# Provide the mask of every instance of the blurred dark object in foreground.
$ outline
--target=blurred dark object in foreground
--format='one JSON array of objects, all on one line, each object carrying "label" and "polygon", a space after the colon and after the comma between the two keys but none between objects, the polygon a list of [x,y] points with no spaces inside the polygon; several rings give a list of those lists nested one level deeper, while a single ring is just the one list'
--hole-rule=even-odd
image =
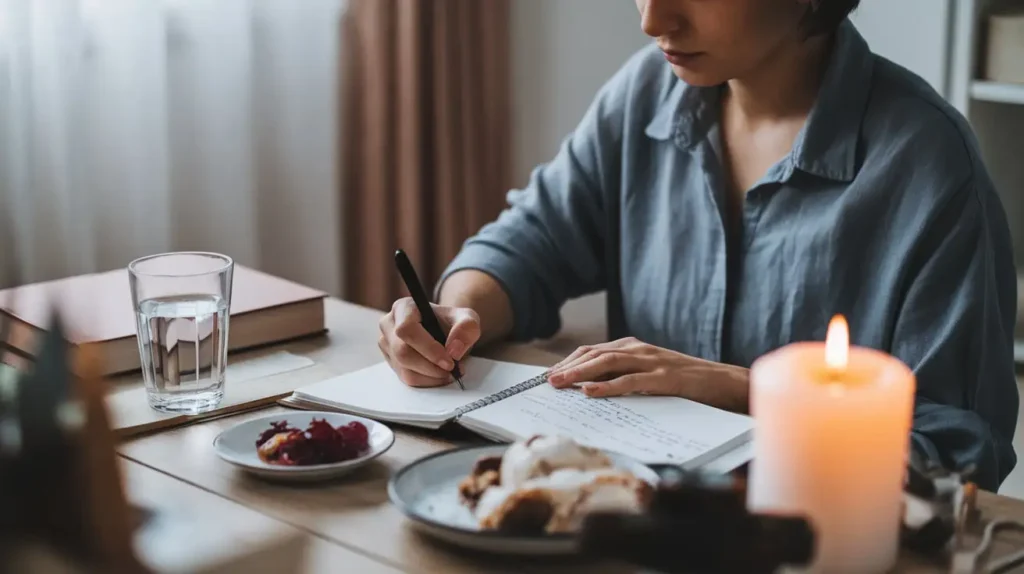
[{"label": "blurred dark object in foreground", "polygon": [[0,370],[0,510],[0,572],[143,572],[132,549],[133,515],[125,498],[105,408],[103,383],[98,357],[86,346],[73,353],[57,316],[44,336],[33,369],[25,374],[9,369]]},{"label": "blurred dark object in foreground", "polygon": [[665,469],[648,514],[637,516],[606,514],[595,514],[585,519],[581,544],[584,553],[594,556],[622,560],[638,566],[672,573],[705,572],[770,573],[785,565],[807,565],[813,557],[815,536],[807,521],[800,517],[764,516],[749,514],[746,509],[746,481],[740,477],[685,472],[675,469]]},{"label": "blurred dark object in foreground", "polygon": [[[750,514],[746,508],[746,480],[744,474],[716,475],[683,471],[674,467],[659,468],[662,480],[645,515],[595,514],[584,521],[581,544],[584,553],[597,557],[618,559],[640,567],[668,573],[724,572],[770,573],[784,566],[806,566],[813,560],[815,541],[813,528],[804,518]],[[950,473],[933,467],[923,468],[910,464],[904,491],[904,513],[901,534],[901,546],[926,555],[948,560],[956,549],[962,549],[965,530],[976,518],[975,499],[976,487],[964,479],[969,473]]]},{"label": "blurred dark object in foreground", "polygon": [[904,513],[901,528],[901,543],[906,548],[927,554],[932,554],[951,551],[961,545],[969,523],[977,520],[975,504],[977,487],[966,480],[972,471],[968,469],[960,473],[951,473],[939,467],[916,460],[908,468],[907,479],[904,488]]}]

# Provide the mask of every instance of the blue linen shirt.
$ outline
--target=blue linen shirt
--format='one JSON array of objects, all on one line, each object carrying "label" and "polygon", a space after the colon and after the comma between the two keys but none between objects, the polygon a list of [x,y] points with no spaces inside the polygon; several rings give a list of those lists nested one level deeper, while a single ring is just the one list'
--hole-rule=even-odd
[{"label": "blue linen shirt", "polygon": [[849,319],[852,343],[889,352],[915,370],[917,386],[912,442],[914,454],[952,470],[975,464],[977,483],[994,491],[1016,463],[1012,442],[1019,403],[1012,354],[1016,307],[1016,277],[1007,220],[968,123],[920,78],[874,53],[849,21],[841,26],[817,101],[791,151],[746,192],[740,223],[730,227],[725,208],[728,181],[722,164],[718,88],[691,87],[677,78],[654,45],[640,51],[603,87],[585,117],[551,162],[535,170],[526,189],[509,192],[509,208],[467,242],[441,279],[460,269],[478,269],[495,277],[510,296],[515,318],[514,337],[523,340],[553,336],[560,327],[559,309],[567,299],[607,289],[610,338],[634,336],[645,342],[710,360],[748,367],[761,355],[794,341],[823,340],[830,317],[841,312]]}]

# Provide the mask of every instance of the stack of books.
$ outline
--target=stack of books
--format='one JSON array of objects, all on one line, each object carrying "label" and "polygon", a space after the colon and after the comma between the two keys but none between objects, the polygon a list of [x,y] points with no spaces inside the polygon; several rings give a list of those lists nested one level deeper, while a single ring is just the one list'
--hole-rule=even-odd
[{"label": "stack of books", "polygon": [[[134,314],[127,269],[111,271],[34,284],[0,291],[0,313],[3,319],[13,319],[11,331],[7,339],[8,350],[30,361],[53,312],[58,311],[74,344],[93,344],[100,349],[106,376],[135,371],[141,368]],[[324,292],[242,266],[235,265],[229,327],[229,352],[244,350],[324,333],[326,329],[324,310]]]}]

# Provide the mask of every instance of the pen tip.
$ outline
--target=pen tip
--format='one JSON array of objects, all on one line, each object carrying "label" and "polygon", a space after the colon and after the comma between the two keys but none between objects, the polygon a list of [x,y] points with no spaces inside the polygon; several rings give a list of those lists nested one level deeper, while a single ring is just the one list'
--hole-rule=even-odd
[{"label": "pen tip", "polygon": [[456,377],[456,380],[460,388],[460,389],[465,390],[461,377]]}]

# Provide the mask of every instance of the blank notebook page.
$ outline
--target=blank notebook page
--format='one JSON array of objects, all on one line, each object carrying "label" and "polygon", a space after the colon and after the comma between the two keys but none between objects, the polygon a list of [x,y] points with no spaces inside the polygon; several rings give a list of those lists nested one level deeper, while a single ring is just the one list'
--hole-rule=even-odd
[{"label": "blank notebook page", "polygon": [[472,357],[460,362],[465,392],[455,382],[444,387],[423,389],[412,388],[402,383],[387,363],[381,363],[359,371],[330,379],[296,390],[297,398],[328,404],[343,409],[353,409],[385,416],[427,421],[439,421],[452,417],[459,408],[514,386],[545,372],[545,368]]}]

